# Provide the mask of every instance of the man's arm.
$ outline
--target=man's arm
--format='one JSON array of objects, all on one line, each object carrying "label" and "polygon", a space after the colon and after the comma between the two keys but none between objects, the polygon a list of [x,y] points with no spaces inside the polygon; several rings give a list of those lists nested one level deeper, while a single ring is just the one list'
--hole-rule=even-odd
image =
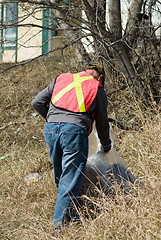
[{"label": "man's arm", "polygon": [[47,113],[49,109],[49,102],[50,104],[53,88],[54,82],[51,83],[34,98],[32,102],[32,105],[41,116],[46,119]]},{"label": "man's arm", "polygon": [[97,97],[97,103],[96,108],[94,112],[95,116],[96,127],[98,134],[98,136],[102,145],[103,146],[105,151],[109,149],[110,147],[111,142],[109,134],[109,124],[107,110],[107,97],[105,92],[103,88],[99,88],[97,94],[96,99]]}]

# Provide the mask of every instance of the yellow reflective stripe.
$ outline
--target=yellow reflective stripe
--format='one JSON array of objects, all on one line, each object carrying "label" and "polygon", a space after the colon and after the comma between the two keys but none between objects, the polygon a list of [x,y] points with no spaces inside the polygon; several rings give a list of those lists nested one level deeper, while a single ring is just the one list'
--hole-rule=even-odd
[{"label": "yellow reflective stripe", "polygon": [[72,83],[68,85],[63,89],[55,96],[54,97],[52,101],[53,104],[59,100],[62,96],[73,88],[74,88],[74,82],[72,82]]},{"label": "yellow reflective stripe", "polygon": [[74,79],[74,83],[76,92],[77,100],[78,100],[79,110],[80,112],[84,112],[86,111],[84,101],[83,94],[82,90],[81,83],[83,79],[81,78],[80,77],[78,72],[77,74],[75,74],[73,75]]},{"label": "yellow reflective stripe", "polygon": [[78,100],[79,110],[80,112],[84,112],[86,111],[84,101],[83,94],[82,90],[81,83],[85,81],[93,78],[93,76],[86,76],[80,77],[79,73],[75,73],[77,74],[73,74],[74,80],[73,82],[68,85],[63,89],[55,96],[54,97],[52,101],[53,104],[59,100],[62,96],[73,88],[75,87],[77,99]]},{"label": "yellow reflective stripe", "polygon": [[81,83],[89,79],[91,79],[94,77],[90,76],[86,76],[80,77],[79,73],[75,73],[77,74],[73,74],[74,80],[77,99],[78,100],[79,110],[80,112],[84,112],[86,111],[85,106],[83,94],[82,90]]}]

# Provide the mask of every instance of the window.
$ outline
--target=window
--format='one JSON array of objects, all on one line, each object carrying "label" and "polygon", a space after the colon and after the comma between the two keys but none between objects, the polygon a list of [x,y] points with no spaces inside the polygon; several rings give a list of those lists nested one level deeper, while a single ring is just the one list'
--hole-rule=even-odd
[{"label": "window", "polygon": [[[3,4],[2,7],[2,24],[4,27],[2,31],[2,39],[3,45],[2,43],[3,48],[16,48],[17,31],[17,27],[15,26],[13,26],[17,23],[18,15],[18,7],[17,3],[9,3],[7,4]],[[10,25],[12,25],[12,27],[7,27]]]}]

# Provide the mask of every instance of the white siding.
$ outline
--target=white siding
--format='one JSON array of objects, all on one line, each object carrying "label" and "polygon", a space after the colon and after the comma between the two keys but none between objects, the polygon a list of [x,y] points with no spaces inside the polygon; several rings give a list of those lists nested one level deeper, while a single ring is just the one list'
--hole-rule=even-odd
[{"label": "white siding", "polygon": [[[33,58],[41,54],[42,52],[42,47],[41,49],[42,41],[42,29],[37,27],[34,27],[30,26],[32,27],[19,27],[18,30],[18,36],[17,57],[17,61],[22,61],[24,60]],[[23,24],[27,24],[29,23],[31,24],[42,25],[42,12],[38,11],[38,12],[34,14],[25,20],[24,19]],[[24,16],[24,12],[20,6],[18,11],[19,13],[19,17],[23,17]],[[29,9],[30,12],[33,9]]]}]

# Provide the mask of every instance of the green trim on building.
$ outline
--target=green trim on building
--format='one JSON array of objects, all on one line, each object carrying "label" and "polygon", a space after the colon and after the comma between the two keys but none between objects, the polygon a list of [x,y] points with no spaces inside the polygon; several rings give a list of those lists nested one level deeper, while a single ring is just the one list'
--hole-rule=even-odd
[{"label": "green trim on building", "polygon": [[[49,33],[49,29],[44,29],[48,27],[49,27],[50,20],[49,17],[49,9],[44,9],[43,11],[43,15],[42,26],[44,27],[42,31],[42,54],[44,54],[48,52],[49,50],[49,39],[50,35]],[[49,56],[49,54],[44,55],[47,56]]]},{"label": "green trim on building", "polygon": [[[0,50],[0,61],[2,61],[2,53],[3,49],[2,42],[3,31],[1,28],[1,37]],[[3,24],[3,4],[1,4],[1,24]]]},{"label": "green trim on building", "polygon": [[[56,27],[57,29],[57,19],[55,15],[52,11],[51,9],[44,9],[43,12],[43,16],[42,25],[44,28],[42,31],[42,54],[44,54],[48,52],[49,50],[50,52],[50,44],[51,39],[49,39],[53,36],[56,36],[57,34]],[[49,52],[48,54],[44,55],[45,56],[49,56]],[[46,28],[50,27],[49,28],[51,29],[44,29]]]},{"label": "green trim on building", "polygon": [[51,27],[55,30],[52,31],[52,36],[56,36],[57,34],[56,27],[57,29],[57,19],[54,13],[53,14],[53,19],[52,17],[53,21],[53,26]]},{"label": "green trim on building", "polygon": [[[16,49],[15,54],[15,61],[17,64],[17,54],[18,46],[17,48],[18,44],[18,27],[16,27],[16,42],[15,51]],[[17,18],[18,16],[18,3],[17,5]]]}]

